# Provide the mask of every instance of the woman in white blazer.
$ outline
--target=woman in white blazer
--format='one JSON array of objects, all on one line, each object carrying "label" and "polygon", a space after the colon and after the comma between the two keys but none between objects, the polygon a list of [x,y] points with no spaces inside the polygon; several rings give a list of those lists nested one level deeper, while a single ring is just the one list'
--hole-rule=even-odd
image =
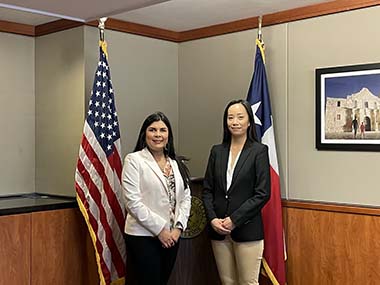
[{"label": "woman in white blazer", "polygon": [[189,185],[189,178],[187,169],[180,158],[176,157],[173,141],[173,135],[170,123],[167,117],[162,112],[157,112],[147,117],[142,125],[134,152],[129,154],[125,158],[122,176],[122,182],[126,206],[128,213],[125,225],[126,243],[129,255],[135,267],[139,284],[160,285],[167,284],[177,255],[181,231],[186,228],[189,216],[191,199]]}]

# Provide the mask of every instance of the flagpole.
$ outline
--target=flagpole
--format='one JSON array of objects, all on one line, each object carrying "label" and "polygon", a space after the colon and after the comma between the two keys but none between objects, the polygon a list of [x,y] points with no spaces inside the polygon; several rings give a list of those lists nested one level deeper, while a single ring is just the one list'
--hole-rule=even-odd
[{"label": "flagpole", "polygon": [[262,16],[259,16],[258,21],[258,38],[261,43],[262,41]]},{"label": "flagpole", "polygon": [[99,28],[100,37],[100,41],[104,42],[104,36],[105,22],[106,22],[108,18],[107,17],[103,17],[99,19],[98,30]]},{"label": "flagpole", "polygon": [[123,202],[123,196],[120,177],[122,170],[122,164],[120,148],[120,129],[116,109],[114,92],[112,84],[106,50],[106,43],[104,39],[104,25],[107,18],[100,18],[98,27],[100,35],[99,48],[99,59],[97,64],[86,117],[84,124],[83,133],[75,175],[75,181],[76,195],[80,210],[85,219],[95,251],[100,285],[124,285],[126,272],[126,250],[124,241],[125,209]]}]

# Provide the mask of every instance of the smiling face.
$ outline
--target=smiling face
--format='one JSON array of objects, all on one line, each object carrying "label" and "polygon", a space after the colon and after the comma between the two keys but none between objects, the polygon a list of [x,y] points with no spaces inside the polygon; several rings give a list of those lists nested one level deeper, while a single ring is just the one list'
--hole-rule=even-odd
[{"label": "smiling face", "polygon": [[246,136],[248,127],[250,126],[248,113],[243,105],[239,103],[232,105],[228,108],[227,115],[227,125],[228,129],[230,132],[232,137],[237,137]]},{"label": "smiling face", "polygon": [[163,121],[156,121],[147,127],[146,132],[146,143],[151,152],[157,152],[164,152],[163,151],[165,147],[168,142],[169,131],[167,126],[166,125]]}]

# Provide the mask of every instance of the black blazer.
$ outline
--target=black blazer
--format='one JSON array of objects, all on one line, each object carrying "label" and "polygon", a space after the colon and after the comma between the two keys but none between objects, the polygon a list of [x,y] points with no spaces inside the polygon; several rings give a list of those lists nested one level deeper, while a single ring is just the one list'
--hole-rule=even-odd
[{"label": "black blazer", "polygon": [[[267,146],[257,142],[246,141],[235,167],[231,184],[228,193],[226,190],[226,178],[227,168],[230,146],[229,144],[222,144],[213,146],[210,153],[209,159],[204,181],[204,186],[202,197],[209,222],[215,218],[224,218],[229,216],[236,227],[231,233],[231,238],[236,242],[260,240],[264,238],[261,210],[270,197],[270,169]],[[225,236],[217,234],[210,225],[210,231],[211,239],[218,240],[223,240]]]}]

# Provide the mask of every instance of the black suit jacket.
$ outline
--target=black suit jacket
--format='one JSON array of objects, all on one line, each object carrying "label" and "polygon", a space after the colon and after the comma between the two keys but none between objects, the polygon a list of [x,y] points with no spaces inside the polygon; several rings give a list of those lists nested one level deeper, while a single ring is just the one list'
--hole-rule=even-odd
[{"label": "black suit jacket", "polygon": [[[270,197],[270,170],[268,154],[268,147],[258,142],[251,142],[247,140],[242,150],[235,167],[231,184],[229,190],[226,189],[226,176],[230,145],[226,144],[216,145],[212,147],[205,176],[202,196],[209,222],[215,218],[221,218],[230,217],[236,228],[231,232],[231,236],[234,241],[249,241],[260,240],[264,238],[261,210]],[[218,240],[223,240],[224,236],[220,235],[210,227],[211,239]]]}]

